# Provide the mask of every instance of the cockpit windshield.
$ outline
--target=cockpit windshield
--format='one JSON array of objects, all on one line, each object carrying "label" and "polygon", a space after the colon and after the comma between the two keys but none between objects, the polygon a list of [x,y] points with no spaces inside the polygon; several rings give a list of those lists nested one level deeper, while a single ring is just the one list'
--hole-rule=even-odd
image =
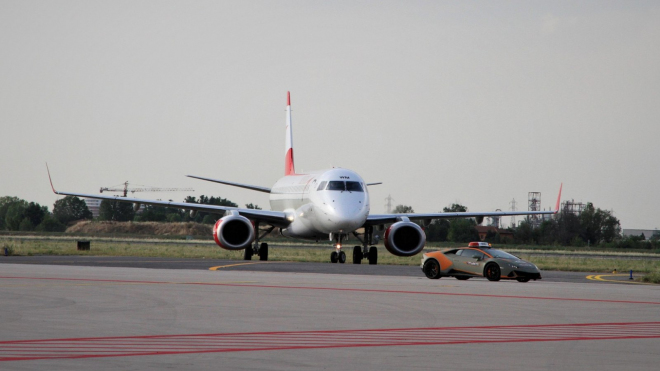
[{"label": "cockpit windshield", "polygon": [[360,192],[364,192],[362,184],[360,182],[350,181],[322,181],[317,189],[319,191],[323,190],[338,191]]},{"label": "cockpit windshield", "polygon": [[351,181],[347,181],[346,184],[346,189],[347,191],[356,192],[363,192],[363,189],[360,183],[359,182]]},{"label": "cockpit windshield", "polygon": [[336,191],[345,191],[345,183],[342,181],[329,181],[328,183],[327,190]]}]

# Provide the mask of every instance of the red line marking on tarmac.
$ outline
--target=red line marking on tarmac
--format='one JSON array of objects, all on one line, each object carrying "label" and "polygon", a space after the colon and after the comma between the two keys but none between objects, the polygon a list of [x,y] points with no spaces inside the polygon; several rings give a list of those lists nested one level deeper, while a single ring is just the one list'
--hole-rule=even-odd
[{"label": "red line marking on tarmac", "polygon": [[312,331],[289,331],[267,332],[136,336],[128,337],[95,337],[60,339],[0,341],[0,361],[18,361],[48,359],[66,359],[209,353],[316,349],[325,348],[402,346],[422,346],[456,344],[502,343],[601,340],[643,339],[660,338],[660,322],[633,322],[629,323],[599,323],[520,325],[456,327],[375,329]]},{"label": "red line marking on tarmac", "polygon": [[458,293],[418,291],[400,290],[364,289],[355,288],[325,287],[287,286],[228,283],[183,282],[150,281],[130,280],[94,279],[72,278],[61,278],[6,276],[0,276],[0,279],[16,279],[39,280],[70,281],[99,282],[115,283],[138,284],[163,284],[186,285],[199,285],[254,288],[285,289],[312,290],[342,291],[353,292],[364,292],[394,294],[433,295],[495,298],[514,299],[539,300],[573,301],[584,302],[618,303],[627,304],[637,304],[660,305],[660,302],[624,300],[598,299],[574,298],[546,297],[508,295],[482,294]]}]

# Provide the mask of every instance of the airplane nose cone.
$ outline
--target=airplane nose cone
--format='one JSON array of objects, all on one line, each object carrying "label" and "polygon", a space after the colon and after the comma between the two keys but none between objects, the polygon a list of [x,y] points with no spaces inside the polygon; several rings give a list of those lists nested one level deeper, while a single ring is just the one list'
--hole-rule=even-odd
[{"label": "airplane nose cone", "polygon": [[362,226],[366,218],[368,211],[364,203],[355,201],[357,202],[336,202],[330,206],[327,215],[327,221],[326,225],[330,231],[343,231],[345,232],[352,231]]}]

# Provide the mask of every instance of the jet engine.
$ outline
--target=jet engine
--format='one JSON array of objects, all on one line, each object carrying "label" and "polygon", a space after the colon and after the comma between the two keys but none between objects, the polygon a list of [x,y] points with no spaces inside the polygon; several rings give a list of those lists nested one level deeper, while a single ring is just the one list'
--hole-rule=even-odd
[{"label": "jet engine", "polygon": [[419,225],[409,221],[400,221],[391,225],[386,231],[384,237],[384,242],[385,246],[390,253],[397,256],[412,256],[421,252],[425,245],[426,239],[426,235]]},{"label": "jet engine", "polygon": [[250,220],[237,214],[227,215],[217,221],[213,229],[213,234],[215,242],[224,249],[231,250],[242,250],[249,246],[254,241],[255,235],[254,226]]}]

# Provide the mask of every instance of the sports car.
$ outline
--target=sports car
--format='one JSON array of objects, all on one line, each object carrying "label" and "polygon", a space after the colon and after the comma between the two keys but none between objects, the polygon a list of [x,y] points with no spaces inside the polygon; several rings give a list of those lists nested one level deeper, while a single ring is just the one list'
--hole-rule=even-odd
[{"label": "sports car", "polygon": [[483,242],[470,242],[467,247],[451,249],[443,252],[437,251],[423,254],[421,265],[422,270],[429,279],[438,279],[442,277],[454,277],[460,280],[466,280],[473,277],[485,277],[490,281],[498,281],[502,279],[514,279],[520,282],[541,279],[541,273],[537,266],[501,250],[493,249],[489,243]]}]

